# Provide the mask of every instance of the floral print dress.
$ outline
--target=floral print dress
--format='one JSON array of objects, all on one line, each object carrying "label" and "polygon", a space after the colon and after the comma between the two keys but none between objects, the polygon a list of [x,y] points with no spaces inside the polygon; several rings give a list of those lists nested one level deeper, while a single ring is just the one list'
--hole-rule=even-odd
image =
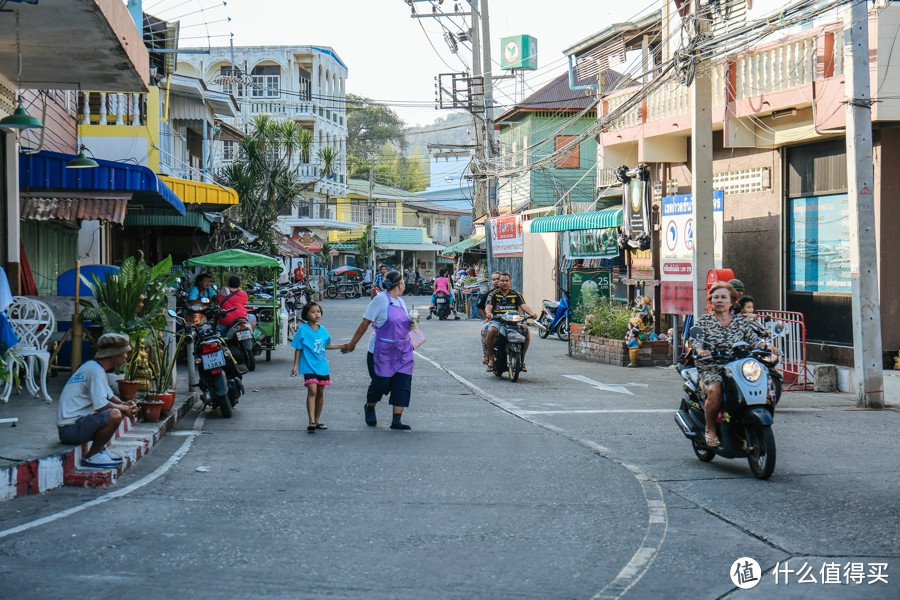
[{"label": "floral print dress", "polygon": [[[730,350],[734,343],[744,340],[752,346],[758,346],[760,338],[754,330],[749,321],[740,314],[732,315],[731,321],[727,326],[723,326],[716,318],[714,314],[710,313],[701,316],[697,321],[697,326],[703,329],[703,342],[691,338],[691,346],[697,350],[724,351]],[[703,361],[696,361],[700,379],[706,387],[713,383],[723,381],[723,366]]]}]

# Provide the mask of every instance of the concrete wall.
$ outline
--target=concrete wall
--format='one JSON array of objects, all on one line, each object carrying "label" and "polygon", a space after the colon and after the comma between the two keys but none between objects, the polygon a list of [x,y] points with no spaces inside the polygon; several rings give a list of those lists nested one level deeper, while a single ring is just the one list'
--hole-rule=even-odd
[{"label": "concrete wall", "polygon": [[533,234],[525,232],[523,246],[523,259],[524,271],[528,274],[521,288],[523,295],[531,308],[539,312],[543,299],[554,300],[558,299],[557,247],[557,233],[539,233]]}]

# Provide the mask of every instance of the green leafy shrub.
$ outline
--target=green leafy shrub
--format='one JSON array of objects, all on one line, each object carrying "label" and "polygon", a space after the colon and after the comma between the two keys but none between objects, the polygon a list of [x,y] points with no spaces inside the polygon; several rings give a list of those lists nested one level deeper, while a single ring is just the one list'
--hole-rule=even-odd
[{"label": "green leafy shrub", "polygon": [[584,330],[586,334],[599,337],[624,340],[629,327],[629,319],[634,315],[628,306],[605,297],[590,296],[587,302],[582,302],[575,310],[575,317],[584,323]]}]

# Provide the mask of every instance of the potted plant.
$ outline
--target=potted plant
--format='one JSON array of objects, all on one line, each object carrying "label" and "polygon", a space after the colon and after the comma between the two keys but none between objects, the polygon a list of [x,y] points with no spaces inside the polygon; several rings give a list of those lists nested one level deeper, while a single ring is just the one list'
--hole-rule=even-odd
[{"label": "potted plant", "polygon": [[151,383],[151,389],[156,398],[164,402],[163,415],[169,412],[174,405],[175,391],[172,387],[174,369],[181,346],[185,338],[185,335],[178,335],[172,338],[172,332],[164,331],[156,331],[146,338],[145,342],[149,352],[150,369],[152,374]]},{"label": "potted plant", "polygon": [[[124,381],[135,381],[137,371],[146,366],[145,339],[154,331],[164,330],[166,324],[164,311],[168,303],[167,291],[176,281],[178,274],[172,272],[172,260],[170,256],[151,267],[144,260],[142,252],[138,258],[130,257],[125,258],[118,273],[109,273],[103,281],[95,273],[90,280],[82,275],[81,279],[94,293],[93,299],[85,298],[79,300],[83,308],[81,319],[99,322],[105,332],[116,332],[129,336],[133,351],[124,367]],[[125,396],[120,381],[120,392]]]}]

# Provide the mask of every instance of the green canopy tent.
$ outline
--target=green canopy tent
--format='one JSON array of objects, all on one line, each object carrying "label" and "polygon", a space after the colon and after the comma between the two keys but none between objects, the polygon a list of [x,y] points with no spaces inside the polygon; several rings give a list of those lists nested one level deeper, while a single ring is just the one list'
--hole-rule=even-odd
[{"label": "green canopy tent", "polygon": [[191,258],[184,261],[183,266],[218,267],[257,267],[282,268],[281,262],[275,258],[238,249],[231,249],[197,257]]},{"label": "green canopy tent", "polygon": [[279,310],[281,306],[281,300],[277,292],[277,276],[283,267],[281,261],[271,257],[238,249],[230,249],[185,260],[182,266],[191,267],[218,268],[264,268],[272,270],[273,291],[272,298],[250,298],[248,305],[258,307],[271,308],[271,315],[266,311],[257,310],[258,322],[257,329],[265,336],[261,341],[263,347],[266,351],[266,361],[271,360],[271,352],[279,341],[282,324],[280,320]]}]

